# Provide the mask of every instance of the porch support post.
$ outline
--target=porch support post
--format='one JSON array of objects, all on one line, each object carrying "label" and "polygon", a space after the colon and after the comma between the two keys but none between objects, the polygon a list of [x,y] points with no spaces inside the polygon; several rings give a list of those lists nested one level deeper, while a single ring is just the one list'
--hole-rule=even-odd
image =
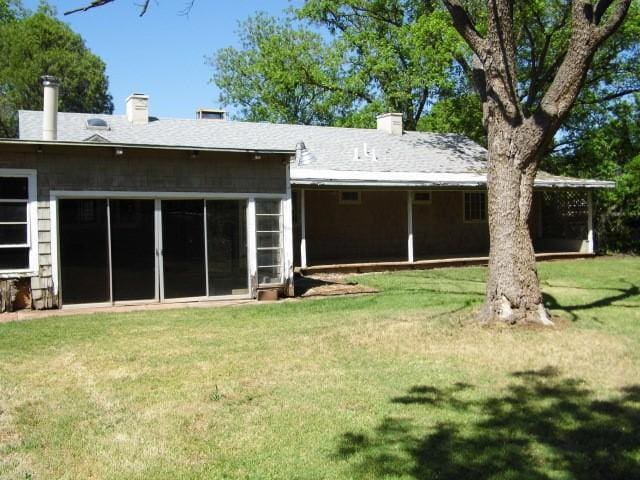
[{"label": "porch support post", "polygon": [[305,200],[305,190],[303,189],[299,191],[300,205],[300,213],[299,211],[300,219],[301,236],[300,245],[300,260],[302,269],[307,267],[306,235],[306,223]]},{"label": "porch support post", "polygon": [[588,249],[588,253],[594,253],[595,249],[594,244],[593,219],[593,215],[592,192],[588,190],[587,197],[588,214],[587,223],[588,232],[587,237]]},{"label": "porch support post", "polygon": [[286,295],[292,297],[294,296],[294,285],[293,246],[292,201],[290,175],[290,167],[287,163],[286,170],[286,197],[283,202],[283,220],[284,264],[284,275]]},{"label": "porch support post", "polygon": [[414,261],[414,255],[413,232],[413,212],[412,191],[407,191],[407,230],[408,234],[407,243],[408,258],[408,262],[413,263]]}]

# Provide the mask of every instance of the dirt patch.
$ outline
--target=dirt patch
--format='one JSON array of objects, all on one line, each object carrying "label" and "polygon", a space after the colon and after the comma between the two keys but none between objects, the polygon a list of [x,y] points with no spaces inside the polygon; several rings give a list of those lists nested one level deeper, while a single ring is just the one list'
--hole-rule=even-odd
[{"label": "dirt patch", "polygon": [[333,273],[331,274],[319,274],[304,276],[298,276],[295,280],[295,296],[300,297],[337,296],[340,295],[365,294],[370,294],[380,292],[377,289],[359,284],[356,282],[348,280],[346,275]]}]

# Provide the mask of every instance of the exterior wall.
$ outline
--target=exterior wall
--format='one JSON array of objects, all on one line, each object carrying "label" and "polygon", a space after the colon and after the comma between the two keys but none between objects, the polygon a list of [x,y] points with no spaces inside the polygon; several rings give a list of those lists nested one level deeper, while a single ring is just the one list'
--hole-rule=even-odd
[{"label": "exterior wall", "polygon": [[129,149],[125,148],[122,155],[116,155],[114,147],[77,147],[0,144],[0,169],[35,169],[37,173],[38,231],[38,247],[39,259],[37,276],[31,276],[31,291],[33,306],[38,309],[56,307],[59,301],[53,293],[50,191],[120,191],[145,192],[252,193],[272,193],[285,195],[287,191],[287,156],[278,155],[268,156],[264,155],[258,160],[250,153],[210,152],[200,152],[193,154],[189,151]]},{"label": "exterior wall", "polygon": [[[391,258],[407,257],[407,234],[406,191],[361,191],[361,204],[339,204],[339,191],[315,190],[305,190],[307,252],[309,265],[343,260],[356,261]],[[299,253],[299,232],[294,243]]]},{"label": "exterior wall", "polygon": [[432,256],[453,255],[487,255],[489,248],[488,222],[464,222],[464,193],[460,191],[432,191],[430,204],[413,204],[414,254],[416,259],[427,258]]},{"label": "exterior wall", "polygon": [[[407,259],[407,191],[389,190],[385,191],[361,190],[361,203],[357,205],[343,205],[339,203],[339,191],[305,189],[307,257],[309,265],[330,262],[351,262],[392,259]],[[457,255],[488,254],[488,222],[463,222],[463,193],[459,191],[433,191],[431,204],[413,204],[414,255],[417,259],[448,254]],[[298,225],[294,232],[295,258],[299,266],[300,230]],[[295,217],[299,219],[299,212]]]},{"label": "exterior wall", "polygon": [[[343,205],[339,203],[339,191],[305,188],[305,205],[307,260],[308,265],[393,260],[408,260],[407,201],[408,192],[395,190],[361,190],[361,204],[355,205]],[[414,203],[412,207],[414,259],[418,260],[438,257],[487,256],[489,252],[489,233],[487,221],[464,222],[464,191],[431,190],[431,202],[426,204]],[[563,225],[563,232],[560,236],[551,225],[558,223],[551,212],[563,210],[554,216],[565,217],[569,215],[576,225],[587,228],[586,209],[584,214],[578,208],[571,209],[561,199],[567,196],[571,198],[583,195],[579,192],[549,192],[535,191],[529,224],[536,252],[586,252],[588,247],[586,234],[571,232]],[[294,215],[294,257],[296,265],[300,265],[300,201],[293,206],[297,210]]]}]

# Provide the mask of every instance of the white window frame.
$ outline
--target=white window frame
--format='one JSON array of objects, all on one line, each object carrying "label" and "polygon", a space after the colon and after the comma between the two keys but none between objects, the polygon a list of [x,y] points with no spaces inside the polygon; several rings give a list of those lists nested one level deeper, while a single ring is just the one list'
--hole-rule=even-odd
[{"label": "white window frame", "polygon": [[[463,191],[462,194],[462,207],[463,223],[487,223],[488,213],[488,204],[487,193],[483,191]],[[484,218],[475,218],[467,219],[467,195],[481,195],[484,199]]]},{"label": "white window frame", "polygon": [[[339,204],[342,205],[360,205],[362,202],[362,198],[361,191],[347,190],[340,190],[339,193]],[[345,194],[346,193],[350,193],[350,194],[354,193],[357,195],[357,199],[353,200],[343,198],[343,194]]]},{"label": "white window frame", "polygon": [[[284,283],[285,267],[285,224],[284,220],[285,212],[285,206],[283,200],[263,198],[255,198],[256,202],[267,200],[278,201],[279,205],[279,214],[263,213],[258,213],[258,209],[255,207],[255,230],[256,246],[255,250],[256,254],[256,273],[259,280],[259,270],[262,268],[278,268],[280,272],[279,278],[275,281],[264,283],[258,280],[257,287],[274,286],[279,286]],[[280,261],[278,265],[260,265],[257,259],[260,251],[280,251]],[[258,233],[279,233],[279,246],[275,247],[260,247],[258,243]],[[278,217],[279,231],[274,231],[258,230],[258,217]]]},{"label": "white window frame", "polygon": [[[32,276],[37,274],[38,268],[38,214],[37,191],[37,171],[34,169],[0,169],[0,177],[8,177],[27,178],[28,183],[27,208],[27,239],[25,244],[5,245],[0,245],[0,248],[29,248],[29,264],[27,268],[21,269],[0,269],[0,278],[8,278],[16,275],[23,276]],[[12,203],[23,202],[25,199],[3,199],[0,203]]]},{"label": "white window frame", "polygon": [[[412,202],[413,204],[422,205],[428,205],[432,203],[432,192],[430,191],[412,191],[411,196],[412,194]],[[428,194],[428,200],[420,200],[416,198],[416,194]]]}]

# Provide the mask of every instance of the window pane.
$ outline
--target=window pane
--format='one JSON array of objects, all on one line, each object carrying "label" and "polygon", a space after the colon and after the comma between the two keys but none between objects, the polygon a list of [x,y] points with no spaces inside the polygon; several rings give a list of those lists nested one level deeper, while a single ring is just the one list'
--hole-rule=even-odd
[{"label": "window pane", "polygon": [[341,194],[341,200],[344,202],[359,202],[360,200],[360,192],[356,191],[342,191]]},{"label": "window pane", "polygon": [[0,222],[27,222],[27,203],[22,202],[18,203],[10,202],[12,203],[0,203]]},{"label": "window pane", "polygon": [[28,177],[0,177],[0,199],[28,199]]},{"label": "window pane", "polygon": [[280,247],[280,235],[279,231],[274,233],[257,233],[257,247],[260,248],[276,247]]},{"label": "window pane", "polygon": [[275,283],[281,283],[280,267],[263,267],[257,269],[258,273],[258,284]]},{"label": "window pane", "polygon": [[246,202],[234,200],[215,200],[207,202],[207,235],[209,286],[209,296],[243,294],[249,292],[248,285],[246,222]]},{"label": "window pane", "polygon": [[279,214],[280,210],[281,200],[256,200],[256,214]]},{"label": "window pane", "polygon": [[259,231],[273,231],[277,232],[280,231],[280,216],[274,216],[269,215],[265,216],[256,216],[257,223],[256,230]]},{"label": "window pane", "polygon": [[[61,289],[63,303],[70,304],[93,303],[110,301],[110,289],[108,247],[107,201],[103,199],[87,199],[73,200],[59,200],[60,249],[61,271]],[[93,212],[93,221],[89,222],[85,214],[88,210]]]},{"label": "window pane", "polygon": [[27,243],[27,224],[13,225],[4,225],[0,225],[0,245],[23,244]]},{"label": "window pane", "polygon": [[258,266],[267,266],[280,265],[280,249],[275,250],[258,250],[257,255]]},{"label": "window pane", "polygon": [[29,248],[0,248],[0,270],[19,269],[27,269],[29,266]]}]

